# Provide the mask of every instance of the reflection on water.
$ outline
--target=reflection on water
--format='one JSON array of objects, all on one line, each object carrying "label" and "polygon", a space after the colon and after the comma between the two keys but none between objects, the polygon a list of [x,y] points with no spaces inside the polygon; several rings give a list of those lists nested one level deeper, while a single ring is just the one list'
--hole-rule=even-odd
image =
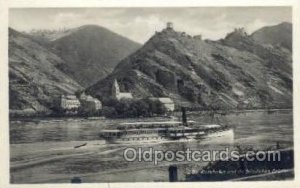
[{"label": "reflection on water", "polygon": [[[10,126],[11,158],[11,183],[40,182],[68,182],[73,176],[80,176],[86,182],[155,181],[168,181],[167,167],[174,162],[164,161],[154,168],[153,162],[128,162],[124,160],[123,155],[124,148],[129,147],[122,145],[105,145],[103,141],[99,139],[98,132],[105,127],[115,123],[127,121],[137,121],[133,119],[127,120],[97,120],[75,119],[65,119],[55,120],[51,119],[37,120],[30,121],[12,120]],[[244,145],[251,145],[255,147],[265,147],[273,146],[278,142],[282,143],[286,146],[293,146],[293,120],[291,111],[276,111],[275,113],[259,112],[236,113],[225,115],[224,121],[235,128],[235,144]],[[223,149],[225,145],[209,143],[191,142],[187,143],[168,143],[152,145],[135,145],[131,147],[140,147],[147,151],[151,147],[155,150],[170,150],[175,151],[189,149],[193,150],[218,149]],[[200,168],[208,163],[200,162],[202,163],[185,161],[178,164],[179,170],[179,179],[184,180],[184,175],[194,169]],[[191,113],[188,118],[199,122],[203,122],[202,117],[197,113]],[[88,142],[86,147],[75,150],[73,146]],[[152,122],[153,119],[146,119]]]}]

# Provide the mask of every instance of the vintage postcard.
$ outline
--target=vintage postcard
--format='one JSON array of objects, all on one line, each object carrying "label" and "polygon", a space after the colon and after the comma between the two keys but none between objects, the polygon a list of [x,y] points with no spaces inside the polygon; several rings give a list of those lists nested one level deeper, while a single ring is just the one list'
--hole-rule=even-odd
[{"label": "vintage postcard", "polygon": [[95,6],[85,0],[73,7],[70,3],[65,6],[44,4],[35,1],[31,4],[16,2],[6,4],[7,24],[4,29],[7,41],[6,56],[1,74],[8,76],[1,89],[8,94],[2,97],[7,101],[1,118],[7,116],[6,133],[3,149],[8,154],[3,164],[8,165],[3,180],[6,186],[64,186],[125,186],[117,183],[140,183],[144,186],[156,185],[197,187],[203,183],[209,183],[212,187],[241,184],[264,187],[297,187],[297,181],[297,131],[296,91],[297,67],[295,59],[299,58],[299,49],[296,43],[299,21],[294,18],[299,7],[296,1],[255,5],[237,4],[195,4],[191,2],[163,5],[153,2],[153,6],[140,4],[112,3],[95,2]]}]

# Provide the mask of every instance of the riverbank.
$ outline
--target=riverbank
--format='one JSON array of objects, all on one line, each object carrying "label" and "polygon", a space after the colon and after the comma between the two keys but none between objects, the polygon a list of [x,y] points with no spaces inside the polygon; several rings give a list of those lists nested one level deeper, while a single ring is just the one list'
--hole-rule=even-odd
[{"label": "riverbank", "polygon": [[[9,114],[10,120],[22,120],[27,121],[25,120],[40,119],[46,119],[44,118],[51,119],[69,118],[76,119],[92,119],[90,120],[97,119],[105,119],[103,118],[110,119],[125,119],[123,118],[112,118],[101,116],[90,116],[70,115],[66,116],[62,115],[56,115],[52,114],[44,115],[35,114],[19,115]],[[217,110],[213,111],[215,114],[223,114],[221,115],[230,114],[244,113],[255,112],[265,112],[272,113],[278,111],[291,111],[294,109],[290,108],[284,108],[280,109],[276,108],[277,109],[246,109],[226,110]],[[192,111],[187,111],[187,114],[203,113],[204,114],[211,113],[212,111],[208,110],[190,110]],[[171,117],[167,115],[164,116],[163,115],[159,116],[139,117],[132,117],[127,119],[142,118],[148,118],[167,117]],[[179,116],[180,116],[182,111],[178,110],[173,112],[170,114],[175,114]]]}]

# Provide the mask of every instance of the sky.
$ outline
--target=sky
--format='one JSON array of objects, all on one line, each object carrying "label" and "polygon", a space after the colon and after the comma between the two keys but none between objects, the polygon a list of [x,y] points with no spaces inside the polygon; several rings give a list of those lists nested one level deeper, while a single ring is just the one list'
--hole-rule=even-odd
[{"label": "sky", "polygon": [[231,32],[235,28],[240,27],[244,27],[246,31],[250,34],[254,31],[264,26],[275,25],[284,22],[292,22],[292,7],[197,7],[195,8],[181,7],[179,8],[26,8],[10,9],[9,14],[9,26],[19,31],[29,31],[33,29],[46,29],[73,28],[88,24],[92,24],[102,26],[108,29],[137,42],[142,43],[146,42],[155,32],[163,29],[168,21],[173,22],[175,30],[185,32],[191,35],[196,35],[200,34],[205,38],[215,40],[225,37],[227,33]]}]

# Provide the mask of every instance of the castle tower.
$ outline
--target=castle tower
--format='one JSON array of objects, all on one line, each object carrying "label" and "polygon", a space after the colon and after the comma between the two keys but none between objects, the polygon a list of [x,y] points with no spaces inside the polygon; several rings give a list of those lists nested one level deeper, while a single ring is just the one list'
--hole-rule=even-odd
[{"label": "castle tower", "polygon": [[242,36],[247,36],[247,34],[244,28],[243,27],[241,28],[236,28],[235,27],[234,32],[240,34]]},{"label": "castle tower", "polygon": [[112,96],[116,97],[117,99],[119,94],[120,94],[120,90],[119,85],[116,79],[115,79],[113,84],[112,87]]},{"label": "castle tower", "polygon": [[173,30],[173,23],[171,22],[167,22],[166,27],[168,29]]}]

